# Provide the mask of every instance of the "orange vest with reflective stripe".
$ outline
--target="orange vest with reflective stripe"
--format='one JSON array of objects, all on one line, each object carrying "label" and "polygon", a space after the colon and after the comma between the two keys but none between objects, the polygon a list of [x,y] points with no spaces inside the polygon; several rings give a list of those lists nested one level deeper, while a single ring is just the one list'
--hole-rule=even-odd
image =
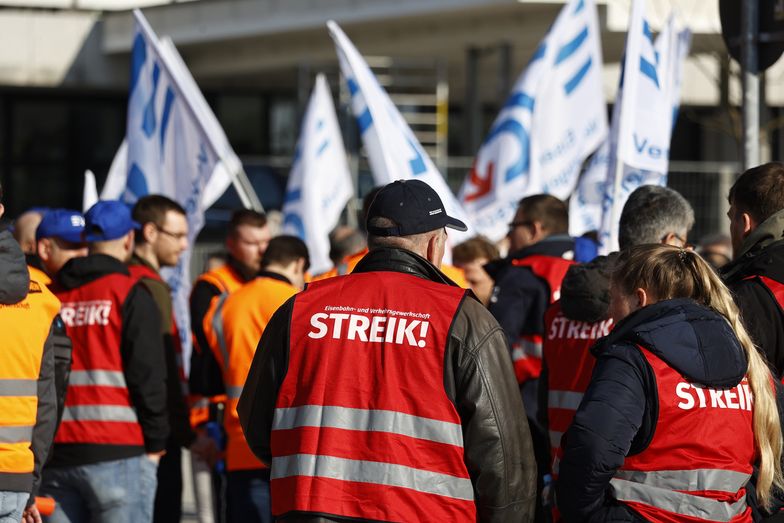
[{"label": "orange vest with reflective stripe", "polygon": [[235,470],[267,468],[251,451],[246,441],[241,427],[236,409],[242,389],[246,380],[258,343],[269,320],[276,310],[299,290],[287,282],[267,277],[261,276],[246,284],[230,295],[225,294],[215,298],[204,320],[204,328],[208,341],[223,372],[223,378],[227,394],[226,409],[224,413],[224,427],[227,435],[226,458],[227,471]]},{"label": "orange vest with reflective stripe", "polygon": [[73,362],[68,384],[62,421],[55,437],[55,443],[61,444],[68,443],[143,446],[144,442],[140,425],[127,388],[120,349],[122,333],[122,307],[137,279],[125,274],[112,273],[75,288],[67,290],[57,290],[56,294],[62,303],[60,314],[73,345]]},{"label": "orange vest with reflective stripe", "polygon": [[688,382],[675,370],[653,353],[640,346],[641,351],[653,370],[658,393],[658,422],[651,441],[647,448],[638,454],[626,457],[623,466],[614,474],[609,491],[614,498],[630,507],[648,521],[684,522],[702,523],[709,521],[736,523],[751,521],[751,510],[746,504],[746,486],[751,476],[756,454],[752,420],[752,395],[746,377],[736,388],[712,389]]},{"label": "orange vest with reflective stripe", "polygon": [[368,248],[366,248],[352,255],[346,257],[336,266],[324,273],[311,278],[308,282],[319,281],[336,276],[340,276],[352,273],[355,267],[368,252]]},{"label": "orange vest with reflective stripe", "polygon": [[213,270],[202,274],[196,280],[196,282],[203,281],[207,282],[218,288],[221,293],[232,293],[241,287],[245,282],[241,276],[227,263]]},{"label": "orange vest with reflective stripe", "polygon": [[[559,299],[562,282],[569,268],[574,262],[560,257],[536,254],[512,260],[512,265],[520,267],[528,267],[534,275],[543,280],[548,284],[550,292],[549,303],[551,304]],[[538,378],[541,373],[542,343],[542,333],[527,333],[522,335],[512,345],[512,358],[517,379],[521,385],[529,380]]]},{"label": "orange vest with reflective stripe", "polygon": [[28,265],[28,269],[30,277],[30,279],[42,284],[49,286],[52,282],[51,278],[44,272],[40,270],[35,267]]},{"label": "orange vest with reflective stripe", "polygon": [[32,433],[36,420],[38,403],[37,392],[37,382],[41,368],[44,345],[55,317],[59,311],[60,304],[56,297],[40,282],[30,279],[28,296],[18,304],[0,305],[0,332],[2,336],[2,357],[0,361],[0,473],[32,473],[34,466],[34,458],[31,448]]},{"label": "orange vest with reflective stripe", "polygon": [[466,280],[465,275],[463,269],[450,265],[443,264],[440,268],[441,272],[462,288],[470,288],[470,286]]},{"label": "orange vest with reflective stripe", "polygon": [[463,435],[460,417],[445,389],[445,353],[451,326],[466,290],[395,272],[355,273],[314,283],[296,297],[291,317],[288,368],[276,400],[271,439],[271,491],[273,516],[296,512],[313,513],[360,520],[476,522],[474,488],[464,461]]}]

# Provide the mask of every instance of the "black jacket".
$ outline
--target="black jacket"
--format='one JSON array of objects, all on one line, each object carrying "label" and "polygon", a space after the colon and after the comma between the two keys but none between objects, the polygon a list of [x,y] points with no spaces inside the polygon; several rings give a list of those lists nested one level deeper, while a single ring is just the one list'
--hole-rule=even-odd
[{"label": "black jacket", "polygon": [[740,382],[748,367],[743,350],[728,323],[718,314],[687,299],[676,299],[660,302],[637,311],[622,321],[592,349],[597,359],[591,382],[570,428],[565,435],[564,455],[560,465],[560,476],[556,487],[557,503],[565,521],[641,521],[640,517],[625,506],[613,501],[608,493],[611,478],[623,464],[626,456],[641,453],[651,441],[658,418],[658,400],[656,383],[653,371],[636,344],[642,345],[662,359],[691,382],[714,388],[734,387]]},{"label": "black jacket", "polygon": [[[445,388],[462,421],[466,465],[474,485],[479,519],[483,521],[503,521],[516,522],[532,520],[534,510],[536,465],[533,457],[531,440],[503,332],[492,317],[476,299],[470,297],[463,300],[453,321],[446,350]],[[278,309],[265,330],[254,358],[238,408],[239,417],[249,445],[256,455],[268,464],[271,460],[270,441],[274,409],[278,392],[287,372],[289,345],[288,337],[295,296]],[[408,251],[395,249],[378,249],[371,251],[357,266],[353,272],[395,271],[446,284],[451,283],[438,269],[421,257]],[[312,515],[292,515],[292,521],[317,521],[324,518]]]},{"label": "black jacket", "polygon": [[[0,491],[29,492],[34,498],[40,484],[41,472],[51,446],[57,423],[57,399],[55,389],[55,367],[54,346],[52,333],[53,325],[41,325],[40,329],[46,329],[49,333],[43,349],[41,365],[37,382],[37,395],[38,399],[36,419],[31,440],[31,448],[34,458],[34,471],[30,474],[24,474],[0,472]],[[24,255],[19,246],[8,231],[2,231],[0,235],[0,305],[13,305],[23,301],[27,296],[30,286],[29,274]]]},{"label": "black jacket", "polygon": [[[221,289],[206,281],[200,280],[195,283],[191,292],[190,299],[191,329],[193,334],[194,346],[191,355],[191,362],[189,378],[189,388],[192,393],[207,396],[213,396],[225,394],[225,388],[220,367],[207,341],[203,326],[203,321],[209,309],[212,299],[221,294]],[[238,262],[229,256],[226,262],[247,282],[257,275],[248,275]]]},{"label": "black jacket", "polygon": [[[136,411],[144,439],[144,447],[117,445],[77,444],[55,444],[53,458],[49,465],[53,467],[84,465],[99,462],[123,459],[149,452],[158,452],[165,449],[169,431],[166,390],[166,367],[158,307],[140,281],[131,288],[122,306],[122,326],[120,346],[124,374],[132,405]],[[129,274],[126,266],[116,258],[101,254],[95,254],[70,260],[57,275],[57,285],[67,290],[85,285],[99,278],[112,274]]]}]

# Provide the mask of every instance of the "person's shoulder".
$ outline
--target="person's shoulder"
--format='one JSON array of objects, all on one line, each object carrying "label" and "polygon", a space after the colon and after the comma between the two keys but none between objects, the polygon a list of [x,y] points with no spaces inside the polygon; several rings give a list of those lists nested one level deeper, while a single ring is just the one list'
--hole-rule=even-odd
[{"label": "person's shoulder", "polygon": [[462,340],[468,345],[476,345],[495,331],[502,332],[501,328],[496,319],[482,303],[470,296],[465,296],[457,311],[453,322],[452,335]]}]

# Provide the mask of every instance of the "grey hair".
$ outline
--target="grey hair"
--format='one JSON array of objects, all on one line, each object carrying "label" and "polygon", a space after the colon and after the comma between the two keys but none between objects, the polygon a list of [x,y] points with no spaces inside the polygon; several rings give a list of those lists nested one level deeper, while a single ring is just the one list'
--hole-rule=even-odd
[{"label": "grey hair", "polygon": [[[368,234],[367,242],[370,249],[379,248],[396,248],[408,250],[424,256],[423,252],[426,252],[428,240],[435,234],[439,234],[439,229],[435,230],[407,236],[379,236]],[[374,217],[368,220],[368,226],[384,228],[397,226],[397,223],[390,219],[383,217]]]},{"label": "grey hair", "polygon": [[660,243],[664,237],[670,233],[678,234],[682,231],[690,231],[695,221],[694,212],[688,201],[678,192],[670,188],[645,184],[631,193],[621,213],[619,228],[619,246],[621,250],[627,249],[636,245]]}]

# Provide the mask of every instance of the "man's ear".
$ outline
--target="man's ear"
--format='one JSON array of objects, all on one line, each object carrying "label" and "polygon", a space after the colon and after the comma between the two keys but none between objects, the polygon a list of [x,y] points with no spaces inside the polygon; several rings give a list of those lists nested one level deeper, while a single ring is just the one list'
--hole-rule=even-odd
[{"label": "man's ear", "polygon": [[52,240],[46,238],[36,241],[36,252],[39,258],[45,261],[49,260],[50,246],[49,242]]},{"label": "man's ear", "polygon": [[543,239],[547,236],[547,231],[544,227],[542,222],[537,220],[531,221],[531,227],[533,231],[533,236],[532,241],[535,243]]},{"label": "man's ear", "polygon": [[142,230],[142,236],[146,243],[150,243],[154,242],[158,234],[158,230],[153,222],[148,222],[143,225]]},{"label": "man's ear", "polygon": [[134,247],[134,240],[135,232],[136,231],[132,230],[126,235],[124,242],[124,246],[125,250],[129,252],[133,251]]},{"label": "man's ear", "polygon": [[0,204],[0,217],[2,217],[5,211],[4,205],[2,204]]},{"label": "man's ear", "polygon": [[650,297],[646,291],[641,288],[635,289],[635,296],[636,296],[639,308],[642,308],[650,304]]},{"label": "man's ear", "polygon": [[743,234],[744,238],[753,232],[757,227],[759,225],[749,213],[742,212],[740,217],[743,227]]}]

